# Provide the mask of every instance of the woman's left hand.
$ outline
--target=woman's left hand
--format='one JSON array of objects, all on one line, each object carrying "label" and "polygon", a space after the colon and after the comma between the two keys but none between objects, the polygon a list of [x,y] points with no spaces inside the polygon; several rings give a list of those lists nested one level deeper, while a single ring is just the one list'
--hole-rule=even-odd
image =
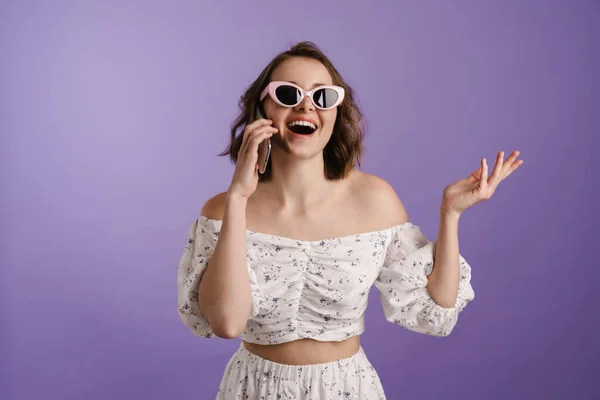
[{"label": "woman's left hand", "polygon": [[459,215],[467,208],[491,197],[499,184],[514,171],[523,164],[523,160],[516,160],[520,151],[514,151],[504,162],[504,151],[498,153],[495,167],[491,175],[488,179],[488,166],[484,157],[481,162],[481,167],[471,174],[468,178],[460,180],[446,187],[443,193],[442,202],[442,211]]}]

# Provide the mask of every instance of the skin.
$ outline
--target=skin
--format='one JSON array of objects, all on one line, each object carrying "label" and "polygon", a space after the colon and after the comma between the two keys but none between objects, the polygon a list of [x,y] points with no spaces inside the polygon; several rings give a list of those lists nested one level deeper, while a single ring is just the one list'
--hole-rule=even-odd
[{"label": "skin", "polygon": [[[336,110],[317,110],[308,97],[294,108],[281,107],[268,97],[263,102],[267,119],[258,120],[247,127],[231,184],[226,192],[216,195],[204,204],[201,214],[209,218],[223,221],[217,245],[199,288],[199,305],[216,335],[225,338],[237,338],[244,329],[251,307],[251,300],[246,260],[246,230],[311,241],[385,229],[409,221],[408,214],[393,188],[382,178],[354,170],[343,180],[331,181],[324,177],[323,149],[331,137],[336,115]],[[459,273],[457,228],[459,217],[466,208],[490,197],[499,182],[521,165],[514,154],[504,163],[500,155],[497,164],[489,181],[485,164],[466,179],[455,182],[444,190],[440,212],[440,228],[433,271],[429,278],[431,297],[442,306],[451,307],[456,300]],[[269,360],[290,365],[302,365],[323,363],[350,357],[359,351],[360,337],[356,336],[339,342],[322,342],[309,339],[302,339],[278,345],[261,345],[245,342],[244,346],[251,352]],[[331,76],[323,65],[313,59],[293,58],[284,62],[273,72],[272,80],[292,81],[307,91],[320,84],[332,84]],[[258,143],[271,137],[272,180],[258,184],[257,161]],[[299,137],[287,129],[286,124],[298,117],[311,118],[319,127],[310,137]]]}]

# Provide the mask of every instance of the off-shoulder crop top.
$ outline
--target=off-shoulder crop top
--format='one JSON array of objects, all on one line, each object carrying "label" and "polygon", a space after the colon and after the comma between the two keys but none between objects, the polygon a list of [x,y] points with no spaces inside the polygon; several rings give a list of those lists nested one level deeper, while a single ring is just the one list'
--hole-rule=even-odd
[{"label": "off-shoulder crop top", "polygon": [[[433,243],[426,239],[419,227],[408,222],[388,229],[316,241],[297,240],[258,232],[247,231],[247,262],[252,298],[252,307],[245,329],[240,337],[246,341],[259,344],[277,344],[305,338],[323,341],[340,341],[365,332],[364,316],[371,287],[375,285],[379,291],[385,317],[390,322],[420,333],[436,336],[447,336],[456,324],[459,313],[475,297],[471,284],[471,267],[460,254],[460,279],[458,296],[454,307],[444,308],[434,302],[427,290],[427,277],[433,270]],[[195,335],[207,338],[215,336],[198,306],[198,287],[217,241],[222,222],[201,216],[190,227],[186,245],[178,267],[178,313],[181,320]]]}]

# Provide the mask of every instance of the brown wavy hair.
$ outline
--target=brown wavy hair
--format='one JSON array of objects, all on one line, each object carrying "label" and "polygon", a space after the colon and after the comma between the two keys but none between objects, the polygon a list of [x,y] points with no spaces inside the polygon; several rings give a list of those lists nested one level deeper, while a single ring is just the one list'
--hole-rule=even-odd
[{"label": "brown wavy hair", "polygon": [[[234,165],[237,160],[243,137],[244,127],[256,118],[255,111],[259,102],[261,93],[271,80],[272,73],[283,61],[296,57],[302,57],[316,60],[325,66],[331,75],[333,84],[344,88],[345,92],[344,101],[337,107],[337,114],[332,135],[323,152],[326,178],[332,180],[345,178],[355,165],[360,166],[363,153],[363,140],[364,136],[363,115],[356,103],[353,90],[344,80],[328,58],[313,42],[303,41],[294,45],[288,50],[280,53],[265,67],[259,76],[247,89],[238,102],[240,113],[232,125],[230,133],[231,139],[227,149],[220,156],[229,155]],[[271,169],[272,163],[268,163],[265,173],[259,176],[259,181],[268,181],[271,176]]]}]

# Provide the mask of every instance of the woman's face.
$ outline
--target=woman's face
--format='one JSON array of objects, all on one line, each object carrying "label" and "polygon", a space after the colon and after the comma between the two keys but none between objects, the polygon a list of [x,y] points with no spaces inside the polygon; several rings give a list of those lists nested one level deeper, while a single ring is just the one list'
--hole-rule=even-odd
[{"label": "woman's face", "polygon": [[[337,108],[329,110],[320,110],[316,108],[309,97],[305,97],[300,104],[295,107],[288,107],[280,106],[267,95],[264,100],[263,104],[266,116],[273,121],[273,126],[280,131],[271,138],[273,144],[283,149],[287,154],[302,158],[311,158],[320,154],[328,142],[332,134],[337,114]],[[325,84],[332,85],[332,79],[326,67],[317,60],[308,58],[294,57],[283,62],[272,72],[271,81],[285,81],[294,83],[306,91],[310,90],[317,86]],[[299,120],[310,121],[318,128],[311,134],[293,133],[299,130],[293,127],[293,122]]]}]

